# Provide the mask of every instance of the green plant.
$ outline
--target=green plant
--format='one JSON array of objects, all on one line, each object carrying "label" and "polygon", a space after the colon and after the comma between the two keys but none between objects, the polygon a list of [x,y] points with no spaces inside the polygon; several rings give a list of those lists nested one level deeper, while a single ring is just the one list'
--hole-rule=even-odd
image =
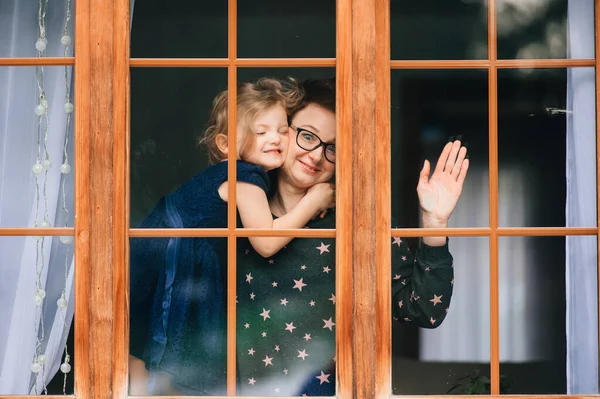
[{"label": "green plant", "polygon": [[[474,369],[467,375],[456,380],[455,380],[454,384],[447,392],[447,394],[455,393],[456,394],[473,395],[490,394],[490,380],[489,376],[481,375],[479,369]],[[504,375],[500,375],[500,394],[504,394],[508,393],[506,379]]]}]

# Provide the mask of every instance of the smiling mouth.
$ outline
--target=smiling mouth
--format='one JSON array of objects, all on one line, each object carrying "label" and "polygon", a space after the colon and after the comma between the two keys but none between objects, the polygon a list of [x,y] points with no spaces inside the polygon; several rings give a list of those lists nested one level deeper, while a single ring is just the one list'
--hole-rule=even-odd
[{"label": "smiling mouth", "polygon": [[273,150],[264,151],[264,153],[269,154],[273,154],[280,155],[282,151],[278,149],[271,149]]},{"label": "smiling mouth", "polygon": [[299,160],[299,162],[303,167],[303,169],[311,173],[315,173],[319,171],[316,167],[311,166]]}]

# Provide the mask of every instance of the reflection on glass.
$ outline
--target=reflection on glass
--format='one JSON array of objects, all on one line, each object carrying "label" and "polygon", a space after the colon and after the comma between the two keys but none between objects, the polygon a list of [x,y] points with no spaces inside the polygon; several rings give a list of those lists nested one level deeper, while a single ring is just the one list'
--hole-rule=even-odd
[{"label": "reflection on glass", "polygon": [[594,58],[594,2],[589,0],[578,1],[574,0],[535,0],[531,1],[515,0],[497,0],[498,59],[544,59],[567,58]]},{"label": "reflection on glass", "polygon": [[441,1],[429,0],[423,1],[401,0],[392,0],[391,5],[390,27],[391,41],[391,56],[392,60],[447,59],[487,59],[487,0],[465,1]]},{"label": "reflection on glass", "polygon": [[335,68],[242,68],[238,70],[238,82],[252,81],[267,76],[282,79],[289,77],[296,79],[300,83],[308,79],[335,79],[336,73]]},{"label": "reflection on glass", "polygon": [[[402,395],[425,394],[489,394],[489,385],[475,386],[473,382],[489,378],[490,331],[489,322],[489,248],[488,239],[484,237],[450,237],[448,248],[451,255],[450,262],[443,261],[448,257],[447,252],[438,248],[435,252],[419,250],[415,252],[418,244],[415,240],[400,240],[403,247],[407,242],[416,254],[417,264],[412,263],[406,279],[402,275],[402,268],[406,269],[402,255],[398,261],[392,259],[393,266],[392,289],[396,286],[399,292],[393,299],[394,313],[397,322],[393,322],[392,349],[392,386],[394,394]],[[412,285],[409,297],[400,304],[403,287]],[[392,243],[393,251],[400,252],[403,248]],[[413,312],[408,316],[402,316],[401,312]],[[439,310],[444,311],[439,317]]]},{"label": "reflection on glass", "polygon": [[598,376],[596,371],[598,366],[597,275],[597,237],[570,236],[566,237],[500,237],[499,251],[500,327],[500,372],[504,377],[503,382],[511,394],[598,394]]},{"label": "reflection on glass", "polygon": [[[9,57],[73,57],[74,9],[75,1],[55,2],[44,2],[12,0],[3,0],[0,4],[0,51],[0,58]],[[8,87],[4,85],[0,87]]]},{"label": "reflection on glass", "polygon": [[[198,138],[204,131],[208,122],[213,100],[220,92],[227,89],[227,70],[212,68],[131,68],[131,226],[138,226],[150,213],[162,197],[174,191],[209,166],[206,147],[197,145]],[[148,95],[149,92],[161,94],[157,96]]]},{"label": "reflection on glass", "polygon": [[305,0],[301,2],[275,1],[260,0],[251,2],[241,1],[237,4],[238,22],[238,57],[246,58],[334,58],[336,49],[336,2],[332,0]]},{"label": "reflection on glass", "polygon": [[131,238],[130,244],[130,395],[225,395],[226,391],[227,271],[227,238],[203,237],[175,237],[171,238]]},{"label": "reflection on glass", "polygon": [[188,0],[173,2],[168,2],[157,0],[135,1],[132,16],[131,39],[131,57],[137,58],[227,58],[227,0],[211,1],[202,1]]},{"label": "reflection on glass", "polygon": [[73,130],[72,67],[0,67],[0,87],[4,87],[6,95],[0,96],[0,127],[0,157],[2,164],[0,171],[0,227],[54,227],[73,226]]},{"label": "reflection on glass", "polygon": [[392,102],[391,117],[392,184],[392,214],[401,227],[419,227],[420,223],[419,204],[415,189],[424,160],[428,159],[434,169],[441,151],[450,138],[461,136],[461,140],[468,146],[470,164],[460,200],[451,218],[449,227],[483,227],[489,225],[488,152],[488,113],[487,72],[478,70],[458,71],[437,70],[433,71],[392,70],[391,81],[391,98]]},{"label": "reflection on glass", "polygon": [[40,395],[46,392],[51,395],[73,394],[73,371],[74,367],[73,344],[73,281],[74,276],[73,255],[73,237],[16,237],[2,236],[0,240],[0,267],[2,271],[0,282],[0,289],[3,304],[0,308],[0,316],[3,322],[0,328],[0,394]]},{"label": "reflection on glass", "polygon": [[[296,238],[277,254],[271,257],[263,257],[254,250],[247,238],[238,239],[237,274],[237,353],[240,387],[239,394],[246,396],[300,396],[304,394],[311,396],[331,396],[335,394],[335,336],[336,332],[335,317],[335,240],[331,238]],[[335,215],[331,215],[311,222],[309,228],[333,228]]]},{"label": "reflection on glass", "polygon": [[596,170],[595,89],[594,70],[590,68],[569,68],[571,69],[498,70],[499,215],[499,226],[558,226],[589,227],[596,226],[596,175],[589,172]]}]

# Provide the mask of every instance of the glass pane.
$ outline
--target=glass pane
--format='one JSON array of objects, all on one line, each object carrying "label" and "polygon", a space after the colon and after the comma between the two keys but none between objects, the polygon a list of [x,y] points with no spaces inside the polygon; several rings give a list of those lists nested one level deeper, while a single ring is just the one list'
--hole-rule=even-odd
[{"label": "glass pane", "polygon": [[498,70],[499,170],[499,225],[511,227],[530,226],[544,226],[595,227],[597,223],[596,212],[596,138],[594,69],[590,68],[572,68],[568,69]]},{"label": "glass pane", "polygon": [[[203,134],[208,123],[213,100],[220,92],[227,89],[227,70],[223,68],[131,68],[131,226],[136,227],[142,223],[163,197],[175,191],[209,166],[207,147],[198,145],[198,139]],[[181,191],[178,200],[186,201],[189,185]],[[203,227],[227,227],[216,225],[215,221],[209,219]],[[149,227],[162,227],[148,220]],[[159,96],[147,95],[151,92],[160,94]],[[190,112],[181,112],[181,110],[193,110]],[[197,216],[202,213],[197,209]],[[184,227],[199,227],[199,225],[189,226]]]},{"label": "glass pane", "polygon": [[571,236],[567,237],[501,237],[499,245],[500,331],[500,372],[503,377],[500,382],[508,394],[598,394],[598,339],[597,236]]},{"label": "glass pane", "polygon": [[146,0],[135,2],[132,17],[131,46],[131,57],[136,58],[223,58],[227,57],[227,0],[211,1],[203,1],[189,0],[177,1]]},{"label": "glass pane", "polygon": [[3,303],[0,309],[0,316],[4,322],[0,324],[0,360],[2,358],[0,394],[39,395],[46,393],[50,395],[73,394],[73,372],[74,368],[73,345],[73,284],[74,280],[73,249],[73,237],[22,237],[2,236],[0,240],[0,291]]},{"label": "glass pane", "polygon": [[238,1],[238,56],[242,58],[335,58],[336,54],[336,3],[332,0],[307,0],[300,2],[263,0],[259,1]]},{"label": "glass pane", "polygon": [[395,219],[394,225],[402,227],[419,227],[421,223],[420,207],[416,189],[421,169],[425,159],[429,160],[433,172],[443,148],[451,137],[459,137],[467,145],[470,163],[468,172],[459,202],[450,219],[449,227],[484,227],[489,225],[488,152],[488,99],[487,72],[479,70],[460,70],[456,71],[442,70],[415,71],[411,70],[392,70],[391,83],[391,117],[392,184],[392,215]]},{"label": "glass pane", "polygon": [[[443,247],[427,247],[413,239],[393,239],[392,244],[392,255],[400,258],[392,260],[392,289],[395,294],[392,301],[394,319],[392,341],[392,382],[393,394],[402,395],[489,394],[489,374],[490,370],[489,269],[489,246],[487,237],[449,237],[448,250]],[[409,248],[416,256],[417,262],[412,262]]]},{"label": "glass pane", "polygon": [[198,238],[173,237],[169,238],[130,238],[130,395],[226,395],[227,333],[227,238],[206,237]]},{"label": "glass pane", "polygon": [[301,83],[309,79],[335,79],[336,73],[335,68],[242,68],[238,70],[238,81],[243,82],[254,81],[262,77],[274,77],[280,79],[284,79],[291,77],[300,83]]},{"label": "glass pane", "polygon": [[73,48],[74,16],[73,9],[74,1],[55,2],[4,0],[0,2],[0,58],[7,57],[60,57],[73,55]]},{"label": "glass pane", "polygon": [[594,58],[594,5],[592,0],[535,0],[531,1],[515,0],[497,0],[498,59],[516,59]]},{"label": "glass pane", "polygon": [[[238,296],[237,319],[237,352],[240,386],[239,395],[248,396],[331,396],[335,394],[335,357],[336,353],[335,338],[336,331],[335,320],[335,240],[331,238],[296,238],[277,254],[271,257],[263,257],[256,252],[247,238],[238,240],[237,291]],[[310,228],[334,228],[335,215],[310,223]]]},{"label": "glass pane", "polygon": [[0,67],[0,87],[4,88],[6,95],[0,96],[0,145],[0,227],[55,227],[73,226],[73,132],[72,67]]},{"label": "glass pane", "polygon": [[463,1],[456,0],[448,1],[424,0],[419,1],[405,0],[391,0],[391,56],[392,60],[473,59],[487,59],[487,0]]}]

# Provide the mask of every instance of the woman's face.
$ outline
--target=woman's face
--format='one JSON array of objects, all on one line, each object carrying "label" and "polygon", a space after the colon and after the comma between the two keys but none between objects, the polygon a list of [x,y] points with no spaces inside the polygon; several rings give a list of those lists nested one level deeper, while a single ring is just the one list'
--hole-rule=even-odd
[{"label": "woman's face", "polygon": [[[280,176],[293,185],[298,188],[307,189],[315,184],[328,181],[333,175],[335,168],[335,164],[326,160],[323,153],[324,149],[322,145],[311,151],[307,151],[298,146],[296,139],[297,132],[293,129],[289,138],[289,147],[285,161],[283,165],[280,169]],[[295,114],[292,120],[292,125],[297,128],[303,128],[315,134],[325,143],[335,143],[336,135],[336,119],[334,113],[326,109],[315,104],[310,104],[307,107]]]}]

